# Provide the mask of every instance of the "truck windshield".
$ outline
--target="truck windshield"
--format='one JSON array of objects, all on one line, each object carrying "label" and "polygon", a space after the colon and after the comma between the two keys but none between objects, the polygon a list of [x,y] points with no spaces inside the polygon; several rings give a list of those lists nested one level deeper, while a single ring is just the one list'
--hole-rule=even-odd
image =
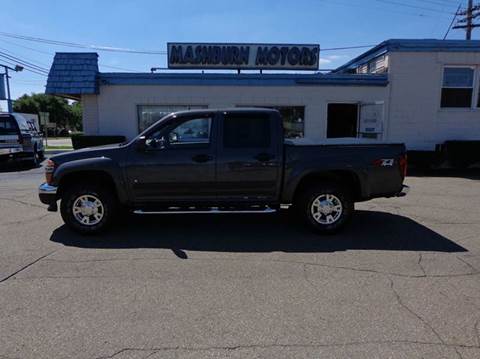
[{"label": "truck windshield", "polygon": [[0,135],[17,135],[18,133],[15,121],[10,118],[11,117],[5,116],[0,116]]}]

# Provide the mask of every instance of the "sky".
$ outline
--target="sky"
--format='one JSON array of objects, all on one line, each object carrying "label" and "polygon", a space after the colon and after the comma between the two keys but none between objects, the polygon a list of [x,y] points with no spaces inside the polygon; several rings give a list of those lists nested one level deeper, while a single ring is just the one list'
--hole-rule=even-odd
[{"label": "sky", "polygon": [[[367,49],[355,49],[336,51],[321,51],[330,48],[377,44],[389,38],[443,38],[459,5],[465,6],[466,0],[258,0],[229,1],[215,0],[190,1],[184,0],[81,0],[77,1],[33,0],[3,0],[0,14],[0,54],[7,54],[49,70],[55,51],[96,51],[22,40],[1,34],[5,33],[79,44],[159,51],[166,51],[166,42],[248,42],[275,43],[304,43],[321,44],[320,68],[336,68]],[[158,54],[148,55],[98,51],[101,72],[132,71],[148,72],[151,67],[166,67],[166,56]],[[25,93],[44,92],[46,76],[26,71],[12,74],[11,85],[12,97],[17,98]],[[463,30],[454,30],[449,33],[448,39],[461,39],[466,36]],[[480,39],[480,27],[474,34],[474,39]],[[0,105],[4,110],[7,103],[0,101]],[[5,57],[0,57],[0,64],[5,63]]]}]

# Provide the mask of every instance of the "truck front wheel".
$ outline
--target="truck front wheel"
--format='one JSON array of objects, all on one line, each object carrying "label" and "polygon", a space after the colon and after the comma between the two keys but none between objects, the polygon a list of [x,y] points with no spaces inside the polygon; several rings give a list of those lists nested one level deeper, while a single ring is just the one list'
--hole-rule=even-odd
[{"label": "truck front wheel", "polygon": [[326,183],[310,187],[303,191],[299,196],[297,204],[297,209],[302,217],[310,228],[316,232],[322,234],[334,234],[343,228],[351,218],[354,210],[354,205],[352,197],[347,189],[342,186],[335,184]]},{"label": "truck front wheel", "polygon": [[61,214],[64,221],[70,228],[82,234],[93,234],[98,233],[106,229],[112,222],[117,212],[118,205],[115,195],[107,189],[98,185],[75,185],[66,190],[63,195],[61,201]]}]

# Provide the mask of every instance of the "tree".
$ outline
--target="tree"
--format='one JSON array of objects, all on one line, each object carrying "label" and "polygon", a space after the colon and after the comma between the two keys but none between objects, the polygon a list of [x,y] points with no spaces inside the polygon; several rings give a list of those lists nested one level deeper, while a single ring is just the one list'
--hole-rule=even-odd
[{"label": "tree", "polygon": [[33,94],[29,95],[25,94],[19,98],[14,102],[14,111],[25,113],[38,114],[41,112],[48,112],[50,122],[56,123],[57,127],[61,128],[65,128],[73,130],[81,130],[82,122],[82,108],[80,102],[75,102],[69,103],[66,99],[56,96],[41,94]]}]

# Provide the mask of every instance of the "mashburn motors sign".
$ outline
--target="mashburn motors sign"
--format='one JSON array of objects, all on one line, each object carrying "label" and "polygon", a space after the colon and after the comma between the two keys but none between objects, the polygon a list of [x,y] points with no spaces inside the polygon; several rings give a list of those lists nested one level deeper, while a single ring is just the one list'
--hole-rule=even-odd
[{"label": "mashburn motors sign", "polygon": [[217,43],[168,43],[168,67],[174,69],[262,69],[282,70],[317,70],[319,66],[319,45],[289,44],[239,44]]}]

